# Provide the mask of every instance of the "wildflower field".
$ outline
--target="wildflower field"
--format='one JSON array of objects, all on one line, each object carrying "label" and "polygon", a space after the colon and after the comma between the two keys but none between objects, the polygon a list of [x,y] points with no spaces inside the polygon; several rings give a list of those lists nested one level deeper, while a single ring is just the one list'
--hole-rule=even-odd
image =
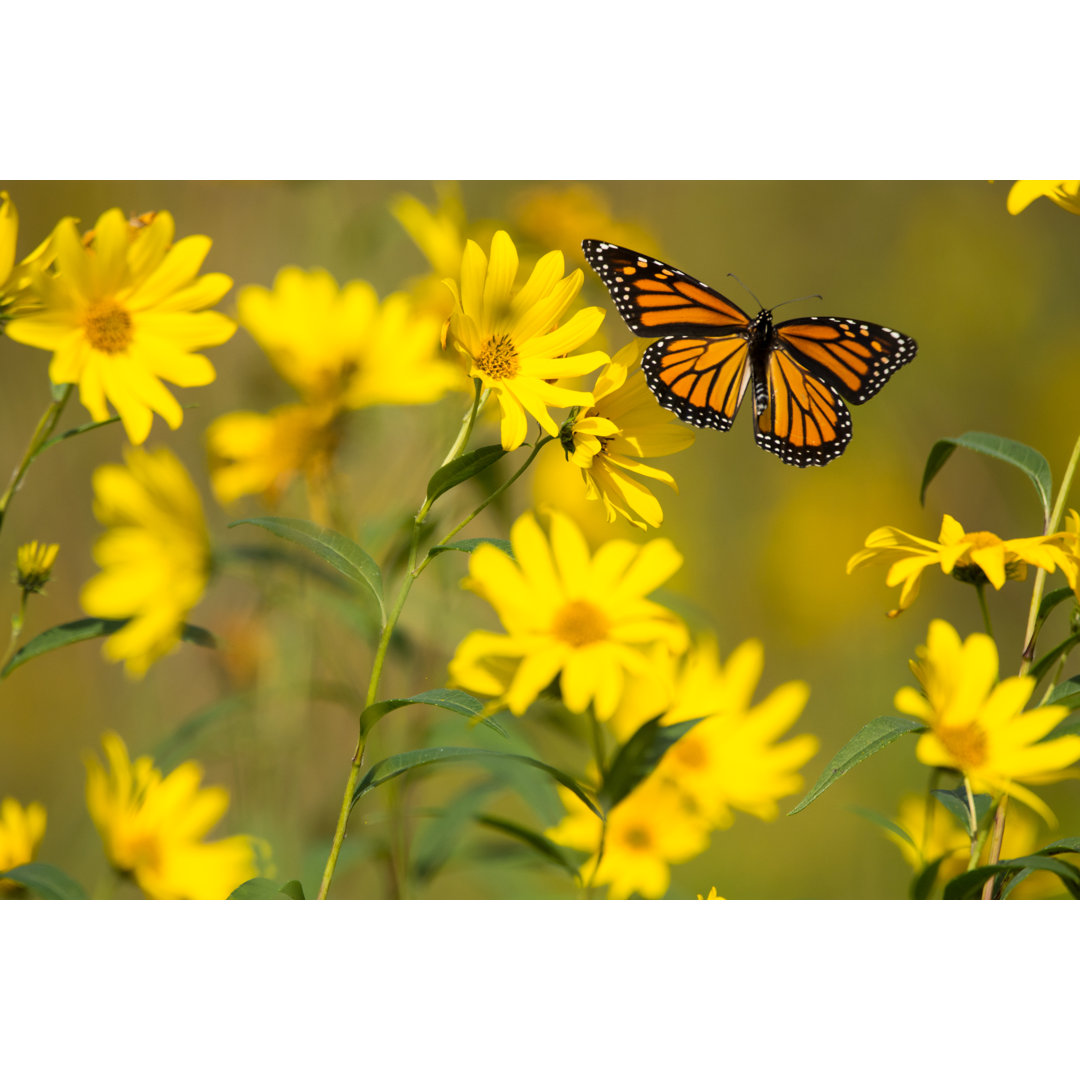
[{"label": "wildflower field", "polygon": [[1077,182],[281,183],[276,182],[0,182],[0,899],[408,899],[1051,899],[1080,895],[1080,365],[1077,361],[1080,200]]}]

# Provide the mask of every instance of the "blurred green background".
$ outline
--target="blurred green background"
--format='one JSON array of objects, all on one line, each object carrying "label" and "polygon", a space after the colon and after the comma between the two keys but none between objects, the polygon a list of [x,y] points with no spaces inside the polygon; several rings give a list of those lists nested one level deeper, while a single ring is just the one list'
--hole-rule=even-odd
[{"label": "blurred green background", "polygon": [[[723,654],[749,636],[763,639],[767,661],[759,695],[794,677],[810,682],[810,702],[795,729],[819,735],[822,749],[803,771],[807,785],[862,723],[887,711],[932,617],[947,617],[965,635],[982,628],[974,592],[930,569],[914,607],[894,621],[884,615],[898,600],[876,565],[845,576],[845,563],[871,530],[886,523],[935,540],[943,512],[1007,538],[1040,533],[1040,508],[1030,483],[1013,469],[961,452],[950,461],[920,508],[917,488],[933,441],[975,429],[1007,436],[1040,449],[1059,477],[1080,427],[1080,316],[1074,290],[1080,275],[1080,220],[1040,200],[1016,218],[1005,213],[1007,183],[607,182],[587,185],[598,228],[609,217],[642,245],[755,310],[727,273],[733,272],[768,305],[812,293],[823,294],[781,312],[853,316],[894,326],[917,339],[919,354],[873,402],[853,410],[854,437],[844,456],[822,469],[795,470],[755,447],[748,414],[727,434],[702,430],[692,450],[656,463],[676,475],[679,495],[662,490],[663,528],[687,559],[663,600],[718,636]],[[217,581],[191,618],[232,643],[223,657],[186,645],[136,683],[102,660],[96,641],[54,652],[16,671],[0,688],[0,794],[45,803],[50,820],[39,858],[61,866],[92,889],[105,870],[100,844],[84,809],[82,757],[109,727],[122,733],[133,754],[170,749],[176,760],[195,756],[233,795],[223,832],[252,832],[270,840],[279,879],[299,878],[313,895],[331,835],[354,741],[354,714],[340,704],[305,702],[294,688],[312,676],[365,690],[370,657],[360,617],[331,592],[294,574],[239,572]],[[433,185],[409,182],[0,182],[19,208],[21,258],[66,214],[89,227],[105,209],[172,211],[182,235],[205,232],[215,243],[203,269],[228,273],[236,284],[219,309],[234,315],[236,287],[271,284],[280,266],[325,267],[341,281],[363,277],[385,296],[429,269],[387,206],[403,190],[434,206]],[[353,820],[334,891],[337,896],[554,897],[575,895],[573,886],[523,850],[473,826],[435,831],[429,811],[455,798],[542,828],[559,817],[559,801],[543,780],[507,771],[497,791],[488,772],[461,768],[385,786]],[[713,885],[728,898],[898,898],[906,895],[910,872],[894,845],[852,805],[894,816],[901,795],[926,783],[911,741],[902,741],[855,770],[806,812],[767,823],[742,815],[700,858],[673,870],[672,897],[691,897]],[[15,607],[18,592],[6,582],[17,545],[33,538],[62,545],[52,584],[32,604],[24,638],[81,615],[77,590],[94,572],[90,475],[97,464],[121,459],[124,436],[117,424],[47,452],[30,471],[0,539],[0,618]],[[413,512],[456,429],[464,399],[431,406],[371,408],[353,416],[342,454],[348,513],[357,535],[381,558],[392,526]],[[264,512],[255,499],[222,509],[208,492],[203,435],[213,418],[237,408],[265,410],[294,396],[242,328],[228,344],[207,351],[219,374],[215,384],[176,394],[191,409],[175,434],[157,418],[148,445],[169,444],[189,467],[201,489],[216,545],[263,542],[253,529],[226,530],[227,522]],[[469,628],[494,625],[488,607],[458,588],[465,559],[448,555],[436,560],[409,602],[384,695],[444,685],[446,659]],[[48,353],[0,339],[0,469],[13,469],[48,401]],[[568,184],[469,181],[458,188],[470,222],[498,223],[536,253],[556,244],[524,211],[542,193],[566,192]],[[382,721],[368,760],[426,742],[505,746],[488,731],[412,709]],[[989,596],[1005,675],[1016,671],[1031,582]],[[514,735],[557,765],[580,770],[586,753],[577,732],[531,716]],[[499,536],[532,501],[562,500],[542,469],[473,533]],[[1040,790],[1062,818],[1058,836],[1080,833],[1080,796],[1070,782]],[[608,310],[602,334],[612,351],[631,339],[595,276],[587,271],[583,299]],[[237,708],[212,718],[181,745],[169,735],[221,696],[239,693]],[[593,521],[589,538],[643,534]],[[570,266],[580,265],[579,232],[562,243]],[[277,512],[305,516],[301,493],[293,492]],[[60,422],[63,430],[87,419],[75,402]],[[425,871],[403,884],[406,863]]]}]

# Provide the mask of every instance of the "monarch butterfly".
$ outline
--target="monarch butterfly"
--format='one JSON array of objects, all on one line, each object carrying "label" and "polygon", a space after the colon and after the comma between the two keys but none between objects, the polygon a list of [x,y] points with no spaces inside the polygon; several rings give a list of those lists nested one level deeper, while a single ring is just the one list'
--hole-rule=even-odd
[{"label": "monarch butterfly", "polygon": [[635,335],[661,338],[646,348],[641,363],[648,385],[660,404],[694,426],[729,431],[749,382],[753,383],[754,433],[757,444],[791,466],[823,466],[843,453],[852,435],[851,418],[841,396],[858,405],[877,393],[897,369],[913,360],[917,347],[915,340],[885,326],[848,318],[809,316],[773,324],[771,309],[762,309],[753,319],[720,293],[660,260],[600,240],[584,240],[582,247],[588,261],[608,289],[620,314]]}]

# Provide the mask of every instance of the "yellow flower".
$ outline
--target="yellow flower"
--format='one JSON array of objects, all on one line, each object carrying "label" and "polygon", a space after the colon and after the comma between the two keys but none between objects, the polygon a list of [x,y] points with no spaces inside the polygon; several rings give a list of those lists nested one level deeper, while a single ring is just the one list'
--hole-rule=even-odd
[{"label": "yellow flower", "polygon": [[13,892],[20,887],[16,882],[2,880],[3,872],[33,861],[46,828],[46,812],[43,806],[36,802],[30,804],[24,809],[14,798],[6,797],[0,803],[0,896],[7,892]]},{"label": "yellow flower", "polygon": [[1056,542],[1066,557],[1060,566],[1079,603],[1080,601],[1080,514],[1075,510],[1071,509],[1067,512],[1065,529],[1051,536]]},{"label": "yellow flower", "polygon": [[1039,197],[1044,196],[1057,205],[1073,214],[1080,214],[1080,180],[1056,181],[1045,181],[1023,180],[1014,182],[1007,196],[1007,207],[1009,214],[1017,215]]},{"label": "yellow flower", "polygon": [[920,737],[915,751],[922,764],[962,771],[975,792],[1006,793],[1036,810],[1049,824],[1055,821],[1049,807],[1030,790],[1015,782],[1018,778],[1034,784],[1050,783],[1075,773],[1063,771],[1080,758],[1080,735],[1067,735],[1041,742],[1069,712],[1065,706],[1046,706],[1022,712],[1036,685],[1034,677],[1011,677],[997,683],[998,653],[992,637],[976,632],[962,643],[956,630],[944,620],[931,622],[926,646],[917,648],[919,659],[910,664],[926,695],[904,686],[895,695],[895,708],[923,721],[931,729]]},{"label": "yellow flower", "polygon": [[16,584],[26,593],[39,593],[51,578],[51,571],[59,549],[59,544],[45,544],[33,541],[17,548],[16,566],[14,578]]},{"label": "yellow flower", "polygon": [[333,408],[290,403],[265,414],[250,412],[232,412],[218,418],[207,429],[206,437],[210,458],[211,484],[216,498],[225,505],[246,494],[260,494],[272,504],[276,503],[295,475],[304,475],[312,484],[319,484],[328,476],[338,441]]},{"label": "yellow flower", "polygon": [[670,883],[670,865],[684,863],[706,849],[709,842],[709,826],[687,806],[680,791],[654,777],[646,779],[608,813],[603,854],[597,869],[597,855],[601,839],[602,823],[581,801],[560,788],[560,795],[569,813],[559,824],[546,830],[546,836],[558,844],[594,853],[580,871],[583,882],[609,886],[609,898],[626,899],[636,892],[646,899],[658,899],[666,893]]},{"label": "yellow flower", "polygon": [[708,894],[706,895],[698,894],[697,897],[700,900],[722,900],[726,898],[717,895],[717,891],[715,886],[712,886]]},{"label": "yellow flower", "polygon": [[1058,568],[1075,577],[1077,565],[1061,547],[1061,533],[1006,541],[987,531],[966,533],[958,521],[945,513],[937,543],[919,538],[892,527],[882,527],[867,535],[864,548],[852,555],[847,564],[847,574],[867,563],[891,558],[896,559],[885,578],[888,587],[903,583],[898,608],[888,612],[893,618],[910,606],[918,594],[922,571],[935,563],[958,580],[976,584],[990,583],[998,591],[1008,579],[1025,580],[1029,564],[1050,572]]},{"label": "yellow flower", "polygon": [[[650,662],[643,648],[654,642],[676,653],[687,647],[686,627],[671,611],[644,598],[677,570],[683,559],[666,538],[641,545],[618,539],[602,545],[592,557],[578,526],[561,514],[551,513],[550,544],[530,512],[516,520],[510,532],[514,560],[492,545],[481,545],[471,555],[466,586],[489,602],[495,609],[508,634],[473,631],[461,642],[449,668],[454,681],[468,690],[502,696],[512,712],[520,716],[554,678],[560,675],[562,699],[570,709],[579,713],[592,704],[598,719],[612,716],[621,697],[626,673],[645,670]],[[496,657],[518,661],[508,682],[497,675],[489,662]]]},{"label": "yellow flower", "polygon": [[8,337],[26,344],[54,352],[48,375],[54,384],[79,383],[80,399],[96,422],[109,418],[107,402],[114,406],[131,441],[138,446],[147,439],[155,412],[175,430],[183,421],[183,410],[161,379],[185,388],[212,383],[216,373],[207,358],[190,351],[228,341],[236,325],[219,312],[197,310],[218,302],[231,286],[231,278],[217,272],[196,277],[212,243],[207,236],[189,236],[173,244],[174,220],[167,212],[155,214],[149,224],[134,227],[117,208],[100,216],[88,245],[80,241],[73,218],[61,220],[54,233],[56,273],[35,272],[32,284],[44,310],[14,320],[7,328]]},{"label": "yellow flower", "polygon": [[661,713],[663,725],[705,717],[670,748],[657,767],[657,775],[677,785],[714,827],[730,827],[736,809],[770,821],[779,813],[778,800],[801,789],[803,781],[797,770],[817,752],[820,743],[814,735],[804,733],[779,744],[775,741],[795,723],[806,703],[810,688],[800,680],[780,685],[756,705],[750,705],[765,665],[762,642],[752,639],[740,644],[722,665],[715,640],[705,636],[678,662],[669,659],[670,672],[664,672],[662,663],[653,663],[645,678],[633,679],[611,724],[619,739],[627,739],[644,720]]},{"label": "yellow flower", "polygon": [[671,455],[691,445],[694,440],[693,428],[679,422],[675,415],[659,405],[647,385],[639,366],[643,344],[633,343],[620,350],[598,376],[594,389],[595,405],[566,422],[560,434],[562,445],[573,464],[581,469],[589,500],[601,500],[610,524],[621,514],[639,528],[661,525],[664,515],[658,500],[633,474],[659,480],[677,491],[677,484],[671,474],[633,459]]},{"label": "yellow flower", "polygon": [[269,854],[265,844],[251,837],[239,835],[207,842],[204,837],[225,814],[230,798],[224,787],[200,787],[204,770],[196,761],[187,761],[164,777],[148,755],[132,761],[121,737],[110,731],[102,738],[108,770],[92,754],[84,755],[87,772],[86,798],[90,815],[103,840],[108,860],[116,869],[131,874],[145,894],[154,899],[224,899],[241,883],[259,875],[259,862]]},{"label": "yellow flower", "polygon": [[439,186],[437,208],[433,211],[413,195],[402,193],[392,199],[390,205],[391,212],[429,262],[434,272],[442,277],[452,276],[459,270],[465,243],[466,215],[456,186]]},{"label": "yellow flower", "polygon": [[519,448],[527,434],[527,415],[532,415],[549,435],[556,436],[559,428],[548,412],[548,407],[592,406],[593,394],[552,385],[556,380],[586,374],[609,360],[599,350],[570,357],[568,354],[594,336],[605,314],[598,306],[580,310],[561,326],[557,325],[582,287],[583,274],[580,269],[563,278],[564,261],[561,251],[551,251],[540,259],[524,286],[514,291],[519,259],[513,242],[505,231],[499,230],[492,239],[489,260],[477,244],[468,240],[461,264],[460,283],[446,279],[455,301],[447,337],[470,364],[469,374],[496,394],[502,417],[501,434],[504,450]]},{"label": "yellow flower", "polygon": [[166,447],[150,451],[134,448],[125,454],[126,466],[104,465],[94,471],[95,515],[108,530],[94,544],[94,557],[103,571],[83,586],[80,603],[90,616],[131,619],[129,623],[106,639],[103,652],[110,661],[125,660],[127,674],[138,678],[155,661],[176,647],[188,612],[200,601],[208,580],[210,556],[209,540],[199,494],[182,464]]},{"label": "yellow flower", "polygon": [[366,281],[356,280],[339,287],[333,276],[321,268],[308,271],[290,265],[277,272],[272,290],[253,285],[245,286],[238,294],[238,319],[269,357],[282,376],[310,403],[332,403],[342,408],[357,409],[377,404],[424,403],[440,399],[448,390],[466,386],[456,365],[439,358],[439,322],[436,317],[416,312],[408,296],[397,292],[380,301],[374,288]]},{"label": "yellow flower", "polygon": [[52,259],[52,237],[47,238],[28,256],[19,263],[15,262],[18,221],[17,211],[7,192],[0,192],[0,320],[16,317],[31,312],[40,306],[29,287],[33,273],[44,268]]},{"label": "yellow flower", "polygon": [[[918,850],[890,830],[885,833],[897,846],[913,871],[918,872],[941,856],[947,856],[940,865],[937,875],[938,881],[949,881],[967,870],[970,850],[970,838],[957,819],[932,797],[929,803],[925,796],[912,794],[902,797],[896,822],[918,846]],[[1009,807],[999,860],[1018,858],[1031,853],[1037,848],[1039,820],[1017,803]],[[1061,893],[1061,884],[1053,874],[1037,871],[1020,882],[1009,895],[1016,899],[1034,899]],[[987,865],[990,845],[985,844],[979,865]],[[927,828],[927,806],[931,809],[931,823]]]}]

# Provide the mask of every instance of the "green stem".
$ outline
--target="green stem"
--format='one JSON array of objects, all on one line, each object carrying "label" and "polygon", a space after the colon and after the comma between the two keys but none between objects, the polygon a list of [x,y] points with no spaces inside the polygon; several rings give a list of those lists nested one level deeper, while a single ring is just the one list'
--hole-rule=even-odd
[{"label": "green stem", "polygon": [[978,823],[972,790],[968,778],[964,775],[964,787],[967,799],[969,815],[969,834],[971,838],[971,848],[967,870],[973,869],[977,864],[981,846],[981,842],[978,831]]},{"label": "green stem", "polygon": [[25,619],[27,604],[28,591],[24,589],[21,594],[18,612],[12,615],[11,623],[12,623],[11,635],[8,647],[0,662],[0,671],[3,671],[9,661],[15,653],[18,641],[22,631]]},{"label": "green stem", "polygon": [[[996,808],[992,840],[987,862],[989,866],[995,864],[999,861],[1002,844],[1006,811],[1008,800],[1008,794],[1003,795]],[[984,885],[981,896],[982,900],[989,900],[993,898],[993,890],[995,878],[990,878]]]},{"label": "green stem", "polygon": [[8,508],[28,468],[54,429],[65,406],[74,388],[74,384],[66,384],[61,387],[53,386],[54,398],[38,423],[21,461],[15,470],[7,487],[0,496],[0,527],[1,529]]},{"label": "green stem", "polygon": [[[1036,573],[1025,636],[1025,642],[1019,674],[1025,676],[1033,660],[1036,641],[1038,613],[1042,600],[1047,573],[1045,569],[1039,568]],[[1064,514],[1067,499],[1080,458],[1080,437],[1077,438],[1063,477],[1050,519],[1047,523],[1046,536],[1056,531]]]},{"label": "green stem", "polygon": [[986,632],[993,640],[994,636],[989,610],[986,599],[985,592],[985,585],[982,581],[975,584],[981,611],[983,616]]}]

